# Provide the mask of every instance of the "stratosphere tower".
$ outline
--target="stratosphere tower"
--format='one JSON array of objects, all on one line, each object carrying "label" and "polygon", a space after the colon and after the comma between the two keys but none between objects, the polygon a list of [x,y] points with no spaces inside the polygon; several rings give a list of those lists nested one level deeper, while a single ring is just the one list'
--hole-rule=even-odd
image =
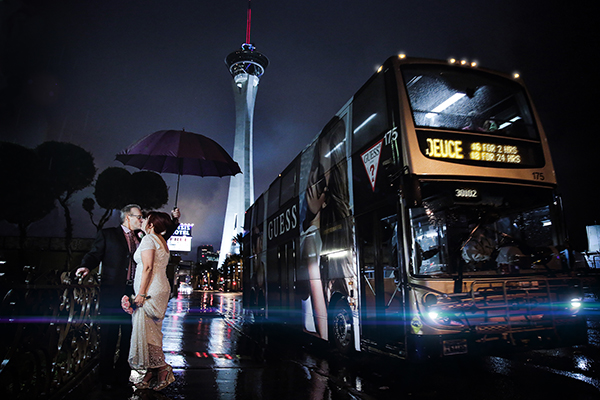
[{"label": "stratosphere tower", "polygon": [[254,201],[253,156],[253,119],[255,99],[260,79],[268,65],[268,58],[258,52],[250,42],[250,2],[249,2],[247,23],[246,42],[242,44],[241,49],[233,52],[226,57],[225,61],[233,79],[232,84],[235,102],[236,116],[236,123],[233,158],[240,166],[242,173],[230,178],[230,183],[221,245],[218,266],[222,265],[228,254],[239,253],[239,244],[234,242],[234,238],[243,231],[244,219],[245,212]]}]

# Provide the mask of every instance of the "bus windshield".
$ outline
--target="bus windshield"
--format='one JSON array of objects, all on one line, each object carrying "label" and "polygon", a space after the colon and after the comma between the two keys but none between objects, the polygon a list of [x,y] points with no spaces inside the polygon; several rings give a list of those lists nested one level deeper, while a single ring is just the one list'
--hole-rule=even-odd
[{"label": "bus windshield", "polygon": [[415,126],[420,127],[468,131],[508,137],[537,140],[538,136],[523,87],[514,81],[479,71],[452,66],[434,65],[411,65],[401,67],[413,115]]},{"label": "bus windshield", "polygon": [[562,269],[559,252],[554,246],[556,225],[553,215],[553,195],[550,189],[486,184],[435,182],[424,182],[422,188],[424,196],[422,207],[410,209],[410,221],[413,238],[412,271],[414,275],[437,277],[455,276],[459,274],[466,276],[544,273]]}]

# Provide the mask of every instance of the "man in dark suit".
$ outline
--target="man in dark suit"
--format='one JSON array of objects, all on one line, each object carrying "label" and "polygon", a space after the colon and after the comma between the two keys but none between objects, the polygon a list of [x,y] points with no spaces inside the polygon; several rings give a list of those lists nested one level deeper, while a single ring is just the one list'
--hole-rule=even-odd
[{"label": "man in dark suit", "polygon": [[[143,217],[141,209],[138,205],[131,204],[124,207],[121,211],[121,225],[117,227],[106,228],[99,231],[90,251],[83,257],[80,267],[77,271],[77,275],[85,276],[93,269],[100,265],[100,288],[99,313],[101,334],[100,347],[100,376],[104,390],[109,390],[116,386],[127,386],[131,369],[127,360],[129,352],[131,332],[131,318],[121,308],[120,304],[122,296],[133,294],[132,282],[128,281],[129,266],[134,264],[132,260],[139,239],[134,238],[134,246],[129,246],[127,236],[128,234],[140,229]],[[115,364],[114,359],[118,341],[119,343],[119,357]],[[121,330],[121,339],[119,342],[119,330]]]},{"label": "man in dark suit", "polygon": [[[117,227],[106,228],[99,231],[90,251],[83,258],[76,274],[83,277],[101,264],[100,271],[100,290],[99,313],[101,334],[100,347],[100,364],[99,369],[103,390],[110,390],[114,388],[129,388],[129,378],[131,371],[128,361],[132,325],[130,316],[121,309],[121,298],[126,294],[133,295],[133,279],[135,268],[133,260],[133,255],[140,240],[136,232],[140,230],[143,217],[140,205],[131,204],[124,207],[120,213],[121,225]],[[173,229],[168,229],[167,238],[175,231],[178,225],[179,209],[174,209],[173,214],[174,220]],[[116,362],[114,360],[118,343],[119,356]],[[119,339],[119,329],[121,334]]]}]

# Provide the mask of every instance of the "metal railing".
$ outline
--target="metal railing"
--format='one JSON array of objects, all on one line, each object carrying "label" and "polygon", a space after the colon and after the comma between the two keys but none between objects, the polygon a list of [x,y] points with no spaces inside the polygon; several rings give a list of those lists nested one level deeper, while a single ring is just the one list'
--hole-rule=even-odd
[{"label": "metal railing", "polygon": [[0,293],[2,301],[0,305],[0,354],[2,362],[0,366],[0,398],[7,399],[57,398],[90,371],[96,363],[99,352],[99,331],[96,319],[98,312],[99,284],[95,276],[90,275],[83,281],[73,278],[69,273],[54,271],[36,279],[31,278],[35,275],[33,267],[25,267],[26,277],[21,284],[0,281]]}]

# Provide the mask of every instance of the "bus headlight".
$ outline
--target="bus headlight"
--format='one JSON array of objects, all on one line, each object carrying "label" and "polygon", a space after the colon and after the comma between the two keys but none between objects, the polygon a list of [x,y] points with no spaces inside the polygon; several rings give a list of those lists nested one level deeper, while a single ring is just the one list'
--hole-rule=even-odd
[{"label": "bus headlight", "polygon": [[455,303],[442,300],[441,301],[435,293],[429,292],[422,295],[420,304],[422,304],[421,309],[421,313],[429,323],[431,326],[444,327],[460,327],[464,326],[460,319],[451,308]]},{"label": "bus headlight", "polygon": [[582,305],[582,301],[581,298],[574,298],[570,300],[571,309],[576,310],[580,309]]},{"label": "bus headlight", "polygon": [[460,320],[456,318],[451,314],[446,314],[442,312],[432,310],[425,313],[430,320],[430,321],[439,326],[450,327],[450,326],[455,327],[462,327],[464,324]]}]

